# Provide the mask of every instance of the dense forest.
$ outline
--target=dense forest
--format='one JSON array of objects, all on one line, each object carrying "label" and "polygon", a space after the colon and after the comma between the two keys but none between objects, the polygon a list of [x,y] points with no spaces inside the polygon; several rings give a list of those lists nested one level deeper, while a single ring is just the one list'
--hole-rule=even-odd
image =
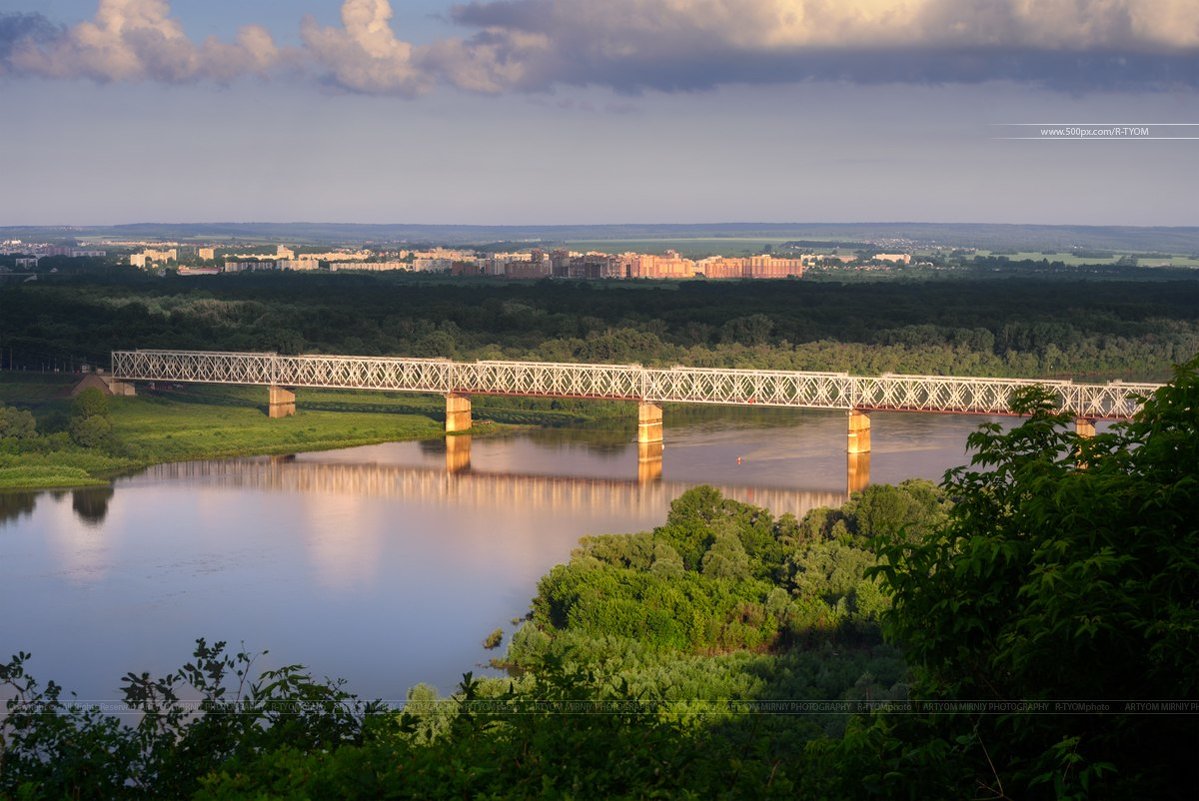
[{"label": "dense forest", "polygon": [[1114,281],[1068,272],[1030,276],[1016,271],[940,280],[683,282],[506,282],[429,280],[419,276],[259,274],[161,279],[111,267],[106,275],[52,276],[0,288],[0,365],[28,369],[70,369],[82,362],[105,366],[113,349],[150,347],[404,355],[472,359],[498,358],[846,371],[862,374],[893,372],[1096,379],[1165,380],[1172,365],[1199,353],[1199,279],[1185,272],[1133,273]]},{"label": "dense forest", "polygon": [[1193,360],[1148,401],[1136,419],[1092,438],[1080,437],[1043,390],[1025,390],[1015,404],[1029,418],[1011,431],[986,423],[970,437],[973,465],[952,471],[940,488],[923,481],[868,488],[841,507],[779,518],[700,486],[677,498],[662,526],[639,534],[583,538],[570,560],[543,576],[527,619],[501,661],[511,677],[479,680],[468,674],[450,699],[415,686],[403,712],[360,703],[341,684],[317,681],[299,665],[256,675],[252,655],[198,640],[194,660],[167,677],[128,673],[124,698],[141,716],[124,722],[97,709],[75,709],[60,687],[31,679],[32,657],[20,652],[0,668],[0,681],[13,697],[0,730],[0,797],[264,799],[339,798],[765,798],[882,799],[1192,798],[1198,781],[1196,708],[1199,654],[1199,413],[1199,360]]}]

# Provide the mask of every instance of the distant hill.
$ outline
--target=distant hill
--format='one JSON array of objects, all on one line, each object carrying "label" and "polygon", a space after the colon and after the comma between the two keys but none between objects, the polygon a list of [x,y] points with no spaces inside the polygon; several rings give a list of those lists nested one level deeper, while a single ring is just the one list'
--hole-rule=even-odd
[{"label": "distant hill", "polygon": [[764,238],[851,244],[908,240],[923,246],[973,247],[990,250],[1067,252],[1073,248],[1134,252],[1199,253],[1199,227],[1066,226],[1044,225],[898,223],[755,223],[615,225],[501,226],[316,223],[142,223],[116,226],[0,227],[0,237],[39,240],[90,237],[219,241],[283,241],[301,244],[427,243],[454,245],[484,244],[498,242],[554,244],[573,241],[681,239]]}]

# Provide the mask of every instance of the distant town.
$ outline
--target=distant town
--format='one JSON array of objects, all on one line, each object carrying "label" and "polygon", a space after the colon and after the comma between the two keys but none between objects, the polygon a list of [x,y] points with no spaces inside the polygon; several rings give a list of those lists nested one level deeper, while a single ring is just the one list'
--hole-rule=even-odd
[{"label": "distant town", "polygon": [[308,251],[280,244],[271,252],[254,252],[253,248],[171,243],[106,243],[105,249],[6,239],[0,245],[0,255],[14,256],[13,268],[37,270],[42,259],[53,257],[100,259],[160,273],[173,271],[182,276],[210,275],[254,271],[390,272],[395,271],[518,279],[564,278],[573,279],[767,279],[800,278],[811,267],[855,265],[864,268],[890,268],[912,264],[912,254],[904,252],[765,253],[740,257],[715,255],[697,259],[684,257],[672,249],[658,254],[626,251],[621,253],[532,248],[507,252],[443,248],[384,250],[354,249]]}]

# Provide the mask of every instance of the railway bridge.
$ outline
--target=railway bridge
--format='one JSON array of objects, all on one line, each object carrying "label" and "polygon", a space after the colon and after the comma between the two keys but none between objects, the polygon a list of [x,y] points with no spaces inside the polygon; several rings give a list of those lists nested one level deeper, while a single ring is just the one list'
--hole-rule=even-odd
[{"label": "railway bridge", "polygon": [[119,381],[155,381],[259,385],[267,387],[270,417],[294,415],[296,387],[353,389],[439,394],[446,398],[446,433],[467,432],[471,427],[471,395],[601,399],[637,402],[639,410],[638,441],[642,446],[660,446],[663,439],[662,403],[745,405],[839,410],[847,413],[847,454],[870,453],[870,412],[883,411],[1002,415],[1011,414],[1011,397],[1018,389],[1036,385],[1054,393],[1061,409],[1075,416],[1078,433],[1092,436],[1096,420],[1125,420],[1135,414],[1143,399],[1161,385],[1118,381],[1100,384],[1024,379],[911,375],[854,376],[846,373],[684,367],[648,368],[638,365],[496,361],[457,362],[444,359],[326,355],[280,355],[275,353],[162,350],[113,351],[113,378]]}]

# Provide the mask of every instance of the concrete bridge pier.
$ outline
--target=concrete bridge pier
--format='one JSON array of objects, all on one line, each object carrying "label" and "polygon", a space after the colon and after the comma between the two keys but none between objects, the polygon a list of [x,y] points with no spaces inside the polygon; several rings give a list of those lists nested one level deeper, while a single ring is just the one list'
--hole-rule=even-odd
[{"label": "concrete bridge pier", "polygon": [[863,491],[870,484],[870,453],[847,453],[847,494]]},{"label": "concrete bridge pier", "polygon": [[663,442],[638,442],[638,483],[650,483],[662,480],[663,466]]},{"label": "concrete bridge pier", "polygon": [[856,409],[850,409],[848,416],[848,431],[847,454],[868,454],[871,450],[870,418],[866,413]]},{"label": "concrete bridge pier", "polygon": [[643,401],[639,403],[638,416],[638,443],[661,443],[663,439],[662,406],[656,403]]},{"label": "concrete bridge pier", "polygon": [[290,389],[275,385],[269,385],[269,394],[268,414],[271,419],[275,419],[295,415],[296,409],[295,392]]},{"label": "concrete bridge pier", "polygon": [[469,471],[471,466],[471,435],[457,435],[455,436],[447,436],[445,440],[446,448],[446,466],[448,474],[455,474]]},{"label": "concrete bridge pier", "polygon": [[447,434],[465,431],[469,431],[472,427],[471,400],[469,396],[455,393],[446,394],[446,411],[445,430]]},{"label": "concrete bridge pier", "polygon": [[1096,435],[1095,420],[1080,417],[1075,420],[1075,427],[1077,435],[1084,438],[1092,438]]}]

